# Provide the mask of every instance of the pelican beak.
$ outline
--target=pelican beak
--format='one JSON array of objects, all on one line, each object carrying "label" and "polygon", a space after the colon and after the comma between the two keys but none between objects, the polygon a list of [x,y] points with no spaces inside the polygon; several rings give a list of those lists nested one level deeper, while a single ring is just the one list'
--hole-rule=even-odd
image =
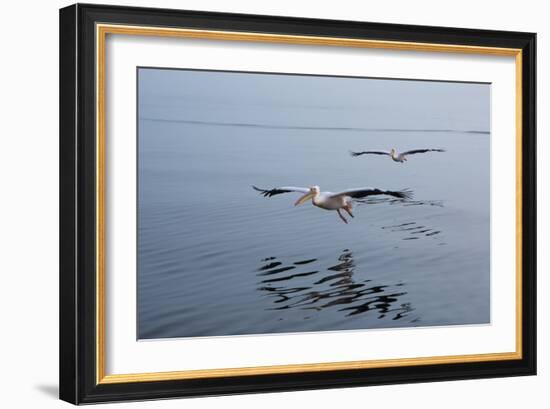
[{"label": "pelican beak", "polygon": [[314,197],[314,193],[312,192],[308,192],[308,193],[304,195],[296,201],[294,205],[296,206],[300,205],[304,203],[308,200]]}]

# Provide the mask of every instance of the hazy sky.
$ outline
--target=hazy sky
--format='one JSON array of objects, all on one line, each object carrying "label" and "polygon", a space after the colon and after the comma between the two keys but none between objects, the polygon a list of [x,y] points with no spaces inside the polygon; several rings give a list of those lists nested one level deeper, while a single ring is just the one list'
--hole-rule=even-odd
[{"label": "hazy sky", "polygon": [[151,119],[267,125],[297,127],[393,128],[406,129],[443,129],[483,131],[490,131],[490,84],[463,83],[314,76],[155,69],[139,69],[140,100],[140,117]]}]

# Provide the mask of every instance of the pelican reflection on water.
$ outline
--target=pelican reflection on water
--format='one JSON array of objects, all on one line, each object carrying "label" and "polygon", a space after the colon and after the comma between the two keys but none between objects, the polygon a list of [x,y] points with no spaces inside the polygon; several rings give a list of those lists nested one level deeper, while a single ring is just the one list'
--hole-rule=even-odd
[{"label": "pelican reflection on water", "polygon": [[346,211],[353,219],[352,206],[353,201],[371,196],[384,195],[400,199],[410,199],[412,196],[412,192],[403,190],[399,191],[383,190],[376,188],[365,187],[345,190],[340,192],[334,193],[326,191],[321,193],[319,186],[311,186],[310,188],[289,186],[285,187],[279,187],[271,189],[262,189],[252,185],[255,190],[260,192],[265,197],[270,197],[281,194],[295,192],[304,194],[295,202],[295,206],[302,204],[311,199],[313,205],[326,210],[335,210],[344,223],[348,223],[347,219],[342,215],[341,210]]},{"label": "pelican reflection on water", "polygon": [[[356,273],[357,266],[351,251],[346,248],[338,257],[336,264],[331,264],[327,267],[320,266],[321,261],[315,258],[306,260],[286,263],[275,257],[270,257],[263,260],[257,274],[261,280],[259,290],[269,297],[273,304],[268,310],[283,310],[294,309],[315,312],[320,312],[326,309],[334,309],[344,316],[352,316],[369,313],[378,320],[388,319],[393,321],[401,319],[408,319],[412,322],[418,321],[418,317],[411,317],[410,313],[414,310],[408,302],[399,301],[408,293],[404,290],[403,283],[397,283],[392,285],[376,283],[369,279],[359,280]],[[312,318],[307,313],[303,318]]]}]

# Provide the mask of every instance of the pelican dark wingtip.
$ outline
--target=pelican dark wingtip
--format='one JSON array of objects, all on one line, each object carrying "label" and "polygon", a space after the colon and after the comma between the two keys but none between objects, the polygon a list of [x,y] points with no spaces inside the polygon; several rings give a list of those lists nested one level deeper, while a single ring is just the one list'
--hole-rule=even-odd
[{"label": "pelican dark wingtip", "polygon": [[404,189],[402,190],[397,192],[398,194],[399,195],[395,197],[397,197],[404,200],[411,200],[413,197],[413,191],[409,189]]},{"label": "pelican dark wingtip", "polygon": [[265,189],[261,189],[253,185],[251,185],[253,189],[259,192],[265,197],[267,197],[269,193],[269,191]]}]

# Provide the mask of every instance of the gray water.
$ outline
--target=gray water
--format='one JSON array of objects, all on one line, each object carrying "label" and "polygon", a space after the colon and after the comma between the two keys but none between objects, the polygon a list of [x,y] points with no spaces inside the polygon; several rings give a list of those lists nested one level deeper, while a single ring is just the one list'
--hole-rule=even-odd
[{"label": "gray water", "polygon": [[[138,339],[251,334],[488,323],[490,319],[490,194],[488,113],[490,87],[486,84],[462,84],[404,81],[141,69],[139,80],[138,227]],[[355,205],[355,216],[346,226],[334,212],[319,209],[308,203],[295,208],[293,204],[300,194],[284,194],[265,199],[250,186],[269,188],[288,185],[305,187],[315,184],[328,191],[367,186],[397,190],[407,188],[415,194],[409,202],[376,197]],[[403,165],[383,156],[350,157],[349,150],[388,149],[404,150],[429,147],[444,148],[446,152],[414,155]],[[328,106],[320,97],[330,95]]]}]

